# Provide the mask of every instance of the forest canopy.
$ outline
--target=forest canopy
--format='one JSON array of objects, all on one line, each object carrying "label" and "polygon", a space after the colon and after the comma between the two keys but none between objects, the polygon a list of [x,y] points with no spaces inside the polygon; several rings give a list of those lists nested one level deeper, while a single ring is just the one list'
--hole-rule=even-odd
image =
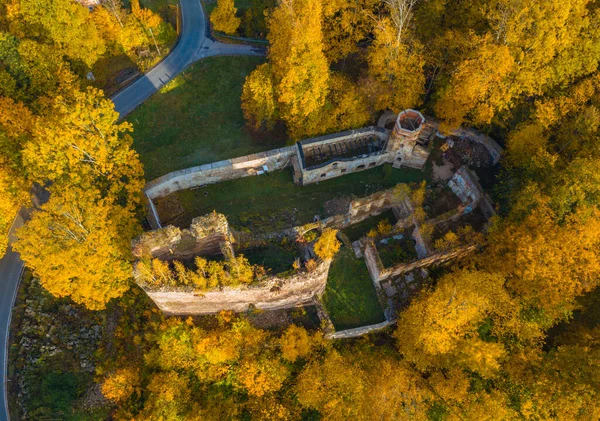
[{"label": "forest canopy", "polygon": [[[71,0],[0,0],[0,254],[8,245],[7,233],[19,208],[29,205],[32,185],[45,186],[51,197],[18,232],[15,248],[40,284],[56,297],[66,297],[85,308],[110,314],[112,342],[97,351],[103,361],[95,374],[115,420],[541,420],[588,420],[600,418],[600,320],[597,313],[600,264],[600,1],[596,0],[333,0],[280,0],[264,12],[269,46],[266,60],[247,77],[240,98],[248,130],[267,136],[281,129],[292,142],[302,138],[370,125],[385,110],[419,109],[439,120],[444,133],[469,125],[496,138],[506,149],[492,190],[498,213],[477,252],[436,273],[434,281],[397,314],[397,325],[375,335],[351,341],[325,339],[323,331],[289,323],[272,330],[252,325],[251,315],[224,313],[204,321],[163,316],[132,283],[131,240],[142,231],[144,174],[132,141],[132,126],[120,120],[105,92],[91,86],[85,75],[103,56],[117,52],[134,55],[153,46],[145,31],[150,27],[165,46],[175,33],[158,15],[133,0],[127,8],[116,0],[109,0],[92,11]],[[211,20],[216,28],[229,34],[240,26],[234,1],[219,1]],[[327,260],[341,248],[334,231],[326,231],[315,252]]]}]

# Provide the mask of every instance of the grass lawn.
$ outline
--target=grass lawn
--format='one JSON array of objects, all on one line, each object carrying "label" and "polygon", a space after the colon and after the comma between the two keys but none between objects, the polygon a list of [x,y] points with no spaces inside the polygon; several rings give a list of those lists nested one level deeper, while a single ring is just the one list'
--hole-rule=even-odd
[{"label": "grass lawn", "polygon": [[148,181],[160,176],[176,170],[271,149],[273,145],[260,145],[252,143],[250,136],[243,130],[244,120],[240,104],[241,91],[246,76],[265,59],[254,57],[214,57],[199,62],[177,77],[126,118],[134,127],[134,147],[140,155]]},{"label": "grass lawn", "polygon": [[354,253],[349,248],[342,248],[334,260],[330,269],[327,286],[323,298],[323,302],[332,320],[336,330],[341,330],[383,322],[385,318],[377,296],[375,288],[370,277],[364,260],[355,258]]},{"label": "grass lawn", "polygon": [[156,201],[163,223],[187,228],[193,218],[215,210],[226,215],[231,226],[239,230],[248,230],[265,232],[278,230],[311,222],[316,214],[326,218],[323,208],[325,202],[332,199],[349,196],[364,197],[377,191],[392,187],[399,183],[416,182],[429,179],[430,171],[411,170],[405,169],[400,170],[394,169],[388,164],[368,170],[343,176],[307,186],[294,185],[290,168],[260,176],[253,176],[206,186],[199,189],[175,192],[185,212],[174,219],[161,211],[161,200]]}]

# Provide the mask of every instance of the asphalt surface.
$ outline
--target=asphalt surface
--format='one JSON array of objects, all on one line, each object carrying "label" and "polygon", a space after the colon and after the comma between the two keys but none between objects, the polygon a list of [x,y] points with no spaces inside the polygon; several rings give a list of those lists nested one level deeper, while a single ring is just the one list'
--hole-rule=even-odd
[{"label": "asphalt surface", "polygon": [[179,40],[175,48],[165,59],[143,76],[127,87],[112,97],[116,111],[120,112],[120,117],[123,118],[146,100],[153,94],[187,67],[196,61],[206,57],[222,55],[264,55],[266,49],[247,45],[227,44],[216,41],[207,36],[206,20],[199,0],[180,0],[180,5],[182,16],[182,26]]},{"label": "asphalt surface", "polygon": [[[9,247],[5,255],[0,261],[0,379],[3,379],[0,383],[0,420],[5,421],[9,420],[7,402],[7,356],[10,325],[12,310],[24,265],[17,253],[12,250],[12,244],[15,240],[15,233],[29,217],[32,209],[21,209],[14,221],[9,233]],[[48,196],[46,192],[39,189],[35,189],[32,196],[34,206],[38,206],[42,203],[47,200]]]},{"label": "asphalt surface", "polygon": [[[227,44],[215,41],[208,34],[205,17],[199,0],[179,0],[182,16],[182,26],[179,41],[171,53],[154,68],[112,98],[116,109],[123,118],[146,100],[153,94],[195,61],[208,57],[223,55],[249,55],[262,56],[267,51],[261,47],[255,47],[247,45]],[[13,251],[11,246],[15,239],[14,234],[29,217],[31,210],[23,208],[14,220],[9,237],[9,248],[0,262],[0,421],[9,421],[7,390],[7,356],[11,314],[24,265],[18,254]],[[47,196],[42,192],[34,195],[34,207],[40,204],[38,197]]]}]

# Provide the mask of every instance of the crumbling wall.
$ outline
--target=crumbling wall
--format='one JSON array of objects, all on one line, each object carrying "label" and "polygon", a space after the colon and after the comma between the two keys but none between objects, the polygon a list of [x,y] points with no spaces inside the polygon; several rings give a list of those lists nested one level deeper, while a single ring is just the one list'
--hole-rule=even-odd
[{"label": "crumbling wall", "polygon": [[189,228],[183,229],[172,226],[146,232],[133,241],[133,254],[137,259],[148,256],[163,260],[184,259],[192,258],[197,255],[216,255],[221,254],[223,245],[229,243],[232,238],[227,220],[224,215],[213,212],[204,216],[194,218]]},{"label": "crumbling wall", "polygon": [[372,278],[377,283],[383,281],[391,277],[395,277],[407,272],[417,269],[432,266],[439,265],[464,256],[476,250],[476,245],[468,245],[459,248],[430,255],[430,256],[408,263],[402,263],[390,268],[379,267],[377,264],[378,254],[372,252],[372,250],[368,252],[369,248],[365,249],[365,260]]},{"label": "crumbling wall", "polygon": [[323,294],[327,281],[331,261],[321,261],[316,268],[310,272],[303,271],[286,278],[271,277],[259,283],[247,286],[227,287],[220,290],[215,290],[197,293],[190,289],[179,289],[145,290],[149,296],[164,313],[175,315],[187,315],[214,314],[224,310],[239,312],[247,311],[250,306],[265,310],[272,310],[296,307],[314,303],[314,297],[319,297]]},{"label": "crumbling wall", "polygon": [[321,168],[308,170],[304,168],[301,172],[300,185],[306,185],[334,178],[348,174],[374,168],[389,162],[392,158],[389,152],[379,152],[373,154],[347,161],[339,161],[333,162]]},{"label": "crumbling wall", "polygon": [[472,210],[481,200],[484,194],[475,174],[474,174],[465,166],[461,166],[456,172],[449,181],[448,185],[452,191],[456,194],[464,205],[471,206]]},{"label": "crumbling wall", "polygon": [[331,333],[327,333],[325,336],[326,339],[346,339],[359,337],[368,334],[381,330],[382,330],[395,323],[395,320],[387,320],[378,324],[363,326],[356,328],[348,329]]},{"label": "crumbling wall", "polygon": [[258,175],[265,165],[269,171],[282,169],[291,165],[290,159],[296,152],[295,146],[288,147],[235,158],[172,172],[149,182],[145,187],[145,193],[150,199],[154,199],[166,196],[177,191],[244,177]]},{"label": "crumbling wall", "polygon": [[492,158],[492,164],[494,165],[498,163],[501,157],[503,150],[501,146],[493,139],[490,137],[471,128],[464,129],[463,127],[452,132],[452,135],[460,137],[464,137],[481,144],[485,147]]},{"label": "crumbling wall", "polygon": [[302,148],[305,146],[313,147],[334,144],[370,135],[377,136],[383,141],[387,141],[389,137],[389,131],[378,127],[366,127],[359,129],[346,131],[304,140],[296,144],[297,150],[297,167],[294,168],[295,174],[294,178],[302,185],[306,185],[356,172],[366,170],[383,164],[389,162],[393,159],[393,153],[384,150],[358,156],[354,158],[341,158],[317,168],[306,168],[304,164]]}]

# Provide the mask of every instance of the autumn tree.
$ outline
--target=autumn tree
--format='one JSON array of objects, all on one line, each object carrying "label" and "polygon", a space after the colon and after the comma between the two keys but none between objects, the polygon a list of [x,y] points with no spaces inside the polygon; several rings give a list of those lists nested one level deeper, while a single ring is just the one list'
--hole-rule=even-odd
[{"label": "autumn tree", "polygon": [[272,129],[278,117],[278,108],[273,78],[270,65],[267,63],[263,63],[256,68],[246,79],[243,87],[241,99],[242,103],[242,108],[246,121],[252,129],[257,130],[261,128]]},{"label": "autumn tree", "polygon": [[122,134],[131,129],[127,124],[116,125],[118,116],[111,102],[103,98],[100,92],[92,89],[82,92],[75,89],[55,98],[51,113],[39,120],[33,130],[32,139],[23,148],[23,160],[30,172],[31,179],[42,183],[51,182],[51,198],[18,233],[18,241],[15,246],[28,266],[40,280],[42,285],[56,296],[67,296],[91,309],[102,309],[110,299],[121,296],[129,287],[131,276],[131,255],[130,240],[139,233],[138,216],[142,183],[142,169],[136,154],[131,148],[131,137]]},{"label": "autumn tree", "polygon": [[477,330],[487,317],[492,318],[514,320],[514,303],[504,287],[504,278],[494,273],[463,271],[457,271],[443,277],[433,291],[426,291],[416,298],[405,311],[401,313],[395,335],[401,353],[418,367],[422,369],[429,367],[444,367],[451,368],[456,365],[478,372],[485,377],[499,369],[499,362],[506,352],[500,344],[484,341],[478,337]]},{"label": "autumn tree", "polygon": [[298,377],[295,391],[301,406],[318,410],[326,419],[334,421],[356,418],[362,412],[358,403],[362,402],[362,398],[366,393],[366,386],[364,380],[364,375],[359,368],[347,362],[338,352],[334,351],[326,354],[322,360],[316,359],[308,363]]},{"label": "autumn tree", "polygon": [[329,228],[325,228],[316,242],[314,247],[315,253],[320,259],[327,260],[333,259],[339,250],[341,245],[340,241],[337,238],[337,230]]},{"label": "autumn tree", "polygon": [[14,247],[21,254],[21,258],[48,291],[58,297],[70,296],[76,303],[85,305],[88,309],[97,310],[105,308],[107,302],[121,295],[129,289],[131,276],[131,262],[130,239],[138,232],[134,213],[116,204],[114,199],[104,197],[100,191],[91,187],[71,187],[62,189],[57,185],[50,189],[51,195],[50,200],[34,213],[29,221],[17,232],[18,240]]},{"label": "autumn tree", "polygon": [[104,52],[105,46],[100,34],[96,28],[87,9],[79,3],[68,0],[51,0],[43,3],[31,0],[15,0],[17,5],[19,24],[27,26],[26,33],[34,33],[37,37],[50,39],[56,48],[60,49],[67,57],[76,60],[80,60],[90,68]]},{"label": "autumn tree", "polygon": [[424,93],[425,79],[423,72],[424,61],[421,44],[411,34],[411,24],[416,0],[389,0],[384,2],[390,14],[376,21],[374,32],[374,41],[368,50],[368,57],[369,71],[364,86],[375,110],[391,109],[398,111],[408,108],[414,107],[421,102],[421,97]]},{"label": "autumn tree", "polygon": [[516,66],[508,46],[494,44],[490,35],[479,40],[474,40],[479,46],[473,57],[461,63],[453,74],[448,86],[440,91],[438,100],[435,106],[435,114],[444,120],[443,128],[447,130],[460,126],[463,121],[469,121],[475,124],[485,124],[490,123],[494,115],[509,108],[513,97],[507,79]]},{"label": "autumn tree", "polygon": [[118,115],[112,102],[104,98],[101,91],[91,88],[83,92],[76,89],[70,90],[67,94],[56,96],[52,103],[52,113],[39,120],[33,131],[33,140],[24,146],[23,155],[24,163],[29,169],[33,180],[41,183],[51,181],[65,189],[71,186],[78,187],[95,186],[105,195],[117,200],[130,210],[136,208],[140,203],[143,184],[143,171],[136,152],[131,148],[132,140],[128,133],[132,129],[128,123],[117,123]]},{"label": "autumn tree", "polygon": [[139,370],[135,368],[123,368],[116,371],[106,378],[102,384],[101,389],[103,394],[106,398],[116,402],[121,402],[128,399],[134,392],[139,391],[141,380]]},{"label": "autumn tree", "polygon": [[8,232],[17,213],[21,206],[28,204],[29,200],[29,191],[31,184],[23,167],[21,152],[24,143],[29,140],[35,120],[29,109],[23,103],[15,103],[12,99],[0,97],[0,258],[4,255],[8,242]]},{"label": "autumn tree", "polygon": [[285,0],[271,13],[269,20],[269,43],[268,64],[261,66],[247,78],[242,97],[244,114],[255,129],[263,124],[271,128],[276,115],[286,123],[290,136],[295,139],[319,132],[319,113],[325,103],[328,91],[329,68],[323,50],[321,11],[321,2],[314,0]]},{"label": "autumn tree", "polygon": [[223,32],[230,35],[234,35],[238,29],[241,22],[240,18],[236,16],[237,9],[234,5],[234,0],[218,0],[217,5],[210,15],[210,21],[213,27],[216,31]]},{"label": "autumn tree", "polygon": [[[540,326],[547,328],[568,315],[576,306],[575,298],[596,288],[599,270],[597,253],[600,223],[600,217],[598,209],[594,207],[581,207],[566,217],[562,224],[557,224],[554,212],[549,208],[547,200],[538,196],[537,200],[528,202],[526,206],[534,208],[520,220],[506,222],[493,233],[490,239],[489,256],[486,265],[509,280],[506,286],[518,296],[522,306],[536,319]],[[513,212],[520,212],[519,203]]]}]

